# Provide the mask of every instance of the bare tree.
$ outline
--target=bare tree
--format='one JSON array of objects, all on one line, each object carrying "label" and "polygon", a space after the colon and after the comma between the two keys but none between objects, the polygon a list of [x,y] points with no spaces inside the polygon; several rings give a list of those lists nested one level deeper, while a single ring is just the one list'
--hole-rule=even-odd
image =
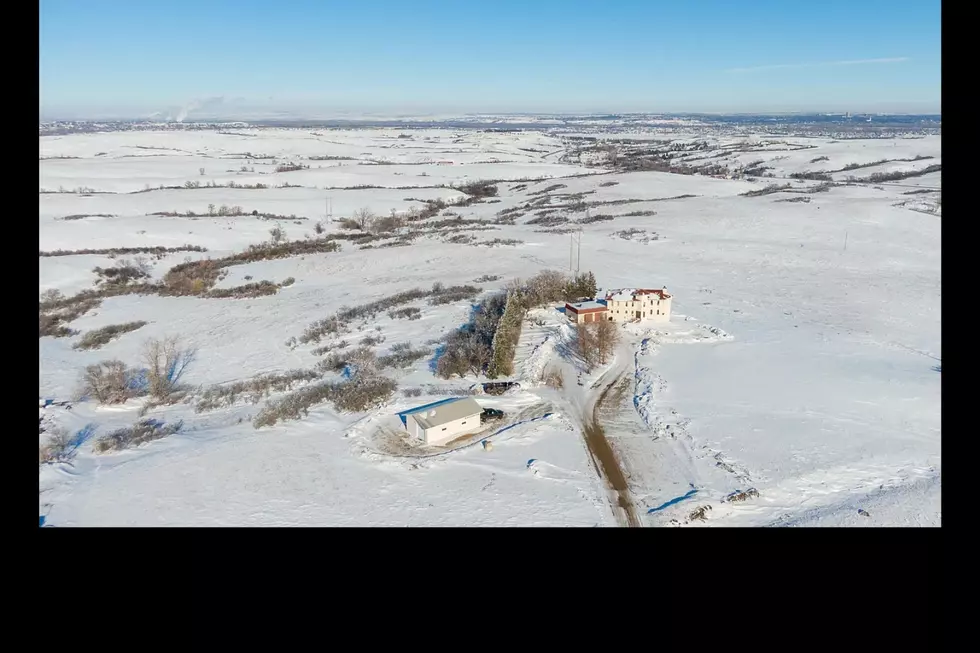
[{"label": "bare tree", "polygon": [[470,372],[476,375],[480,375],[491,360],[491,350],[485,343],[475,338],[471,338],[466,344],[463,351],[464,356]]},{"label": "bare tree", "polygon": [[581,358],[585,364],[588,371],[591,371],[599,361],[595,330],[593,325],[581,323],[577,325],[577,337],[575,343],[576,352]]},{"label": "bare tree", "polygon": [[40,302],[55,302],[65,298],[64,297],[60,290],[51,288],[53,289],[48,289],[41,293],[40,298]]},{"label": "bare tree", "polygon": [[101,404],[109,404],[122,403],[140,393],[134,384],[132,371],[128,370],[123,362],[118,360],[111,360],[87,366],[83,374],[81,387],[77,396],[92,396]]},{"label": "bare tree", "polygon": [[351,219],[357,226],[360,230],[366,231],[373,221],[375,216],[369,208],[365,207],[353,212]]},{"label": "bare tree", "polygon": [[71,458],[73,436],[66,429],[57,427],[50,431],[50,436],[45,444],[39,446],[39,460],[41,463],[52,462],[68,462]]},{"label": "bare tree", "polygon": [[270,231],[271,239],[273,244],[278,244],[284,240],[285,240],[285,233],[281,226],[277,224],[277,226],[273,227]]},{"label": "bare tree", "polygon": [[147,368],[146,376],[149,392],[155,399],[166,399],[178,389],[182,377],[187,368],[193,361],[196,355],[196,350],[190,347],[184,346],[177,337],[173,336],[162,340],[152,339],[147,341],[144,346],[143,360]]},{"label": "bare tree", "polygon": [[527,281],[527,303],[529,307],[548,302],[557,301],[565,297],[566,286],[568,281],[566,275],[561,272],[553,270],[543,270]]},{"label": "bare tree", "polygon": [[592,324],[595,334],[595,344],[597,351],[598,359],[601,364],[607,363],[610,357],[614,352],[619,340],[619,331],[615,322],[608,320],[603,320]]}]

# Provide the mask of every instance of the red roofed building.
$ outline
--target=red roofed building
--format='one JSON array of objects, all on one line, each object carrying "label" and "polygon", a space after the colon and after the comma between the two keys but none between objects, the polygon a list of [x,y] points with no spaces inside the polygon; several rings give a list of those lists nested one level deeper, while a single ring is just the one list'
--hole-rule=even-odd
[{"label": "red roofed building", "polygon": [[586,323],[608,319],[606,316],[607,312],[607,308],[605,304],[597,301],[585,301],[587,302],[565,303],[565,314],[568,319],[575,324]]}]

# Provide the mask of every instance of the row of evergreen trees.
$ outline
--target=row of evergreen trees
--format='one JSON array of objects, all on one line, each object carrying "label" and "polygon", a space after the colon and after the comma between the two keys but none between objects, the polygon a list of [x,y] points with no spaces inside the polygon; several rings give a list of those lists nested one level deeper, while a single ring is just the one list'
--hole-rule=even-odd
[{"label": "row of evergreen trees", "polygon": [[513,375],[513,361],[524,317],[531,308],[547,303],[594,297],[597,291],[595,276],[591,271],[573,276],[555,271],[545,270],[524,282],[518,279],[511,282],[506,290],[488,297],[478,308],[471,323],[450,335],[443,353],[438,360],[436,373],[443,378],[484,373],[491,379]]}]

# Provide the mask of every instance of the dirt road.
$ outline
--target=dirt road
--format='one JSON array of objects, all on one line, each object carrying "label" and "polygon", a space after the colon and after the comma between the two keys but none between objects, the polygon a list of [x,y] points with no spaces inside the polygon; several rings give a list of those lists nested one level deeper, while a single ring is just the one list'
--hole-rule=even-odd
[{"label": "dirt road", "polygon": [[582,415],[583,434],[590,453],[598,471],[616,498],[617,518],[628,527],[641,527],[624,473],[612,447],[608,441],[604,430],[599,420],[600,410],[610,396],[617,396],[622,391],[625,369],[613,373],[613,380],[605,384],[593,406]]}]

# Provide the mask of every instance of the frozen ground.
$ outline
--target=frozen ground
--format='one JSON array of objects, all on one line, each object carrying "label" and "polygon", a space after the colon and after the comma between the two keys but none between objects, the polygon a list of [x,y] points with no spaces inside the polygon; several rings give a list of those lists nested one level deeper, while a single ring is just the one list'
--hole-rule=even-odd
[{"label": "frozen ground", "polygon": [[[249,421],[263,406],[246,403],[198,414],[190,403],[152,410],[148,416],[185,423],[182,432],[122,453],[94,454],[93,439],[136,420],[142,401],[107,408],[84,402],[42,409],[46,422],[81,434],[73,462],[40,466],[39,505],[47,525],[482,525],[615,526],[618,520],[582,435],[582,413],[595,404],[600,385],[617,381],[595,413],[624,471],[641,525],[937,526],[941,521],[941,321],[939,174],[805,192],[820,182],[788,180],[790,174],[892,161],[833,175],[835,181],[940,163],[939,138],[832,141],[799,138],[793,151],[731,152],[722,157],[732,169],[763,159],[776,179],[726,179],[658,172],[615,173],[569,161],[570,144],[545,132],[491,133],[461,130],[234,130],[238,135],[212,132],[134,132],[41,137],[41,158],[39,164],[40,190],[83,190],[39,194],[39,250],[198,245],[208,252],[177,252],[152,261],[154,279],[185,258],[222,257],[269,239],[269,229],[279,223],[290,240],[313,236],[317,221],[331,234],[339,226],[326,220],[328,198],[335,220],[365,206],[381,214],[465,196],[450,185],[482,178],[498,180],[498,200],[445,209],[464,218],[485,220],[484,230],[457,233],[522,242],[492,247],[447,242],[449,234],[427,234],[402,247],[362,249],[346,240],[341,251],[236,265],[218,287],[294,277],[295,283],[270,296],[245,300],[130,295],[110,298],[69,325],[80,332],[139,319],[149,324],[92,351],[72,349],[81,336],[39,340],[39,395],[60,401],[71,397],[84,366],[113,357],[136,365],[144,339],[177,333],[199,350],[185,380],[201,387],[315,365],[314,345],[286,346],[318,318],[411,288],[473,283],[488,292],[547,268],[568,269],[570,236],[527,222],[545,213],[568,220],[604,213],[614,219],[582,224],[581,268],[593,270],[601,287],[666,286],[675,296],[673,322],[656,328],[626,327],[616,359],[576,384],[579,364],[565,353],[571,333],[554,307],[534,311],[525,324],[515,360],[520,393],[478,400],[515,418],[531,406],[551,405],[555,414],[492,435],[492,451],[475,446],[424,459],[397,458],[373,447],[374,428],[399,410],[465,390],[480,379],[434,378],[435,339],[467,322],[471,307],[466,300],[436,307],[419,300],[420,320],[391,319],[385,312],[344,336],[350,343],[380,332],[379,354],[402,341],[431,348],[430,354],[396,375],[400,389],[380,411],[344,416],[323,403],[301,420],[256,430]],[[94,286],[93,267],[114,265],[106,254],[39,257],[39,288],[71,294]],[[155,211],[205,212],[209,203],[292,218],[152,216]],[[188,182],[266,184],[264,189],[184,188],[138,191]],[[566,392],[558,393],[537,383],[548,365],[566,370]],[[772,183],[792,183],[796,193],[742,196]],[[306,170],[275,173],[284,162],[310,165]],[[732,502],[725,497],[751,488],[759,495]],[[710,506],[703,521],[690,519],[698,506]],[[497,219],[507,209],[516,209],[513,225]],[[738,144],[731,136],[711,147]]]}]

